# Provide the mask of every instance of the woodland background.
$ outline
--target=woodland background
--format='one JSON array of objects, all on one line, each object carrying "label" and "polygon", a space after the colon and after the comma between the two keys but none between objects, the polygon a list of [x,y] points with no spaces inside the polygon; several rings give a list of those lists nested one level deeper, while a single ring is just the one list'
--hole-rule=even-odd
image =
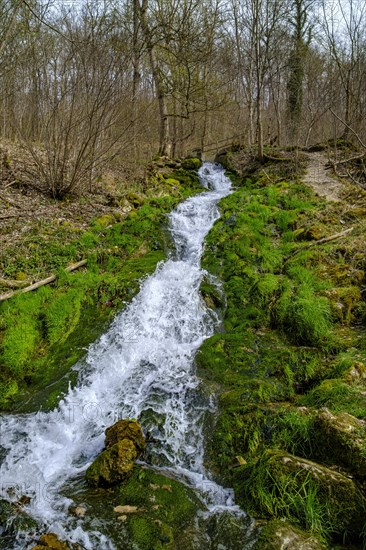
[{"label": "woodland background", "polygon": [[[46,190],[57,199],[71,191],[91,190],[107,166],[122,166],[126,177],[136,177],[153,155],[181,156],[198,149],[208,153],[232,142],[242,146],[255,146],[259,157],[263,156],[266,144],[304,147],[331,139],[352,139],[360,144],[365,139],[366,83],[366,3],[361,0],[115,0],[58,3],[17,0],[3,0],[0,4],[0,136],[4,143],[17,141],[28,155],[23,172],[30,185]],[[4,153],[3,169],[7,168],[7,159]]]}]

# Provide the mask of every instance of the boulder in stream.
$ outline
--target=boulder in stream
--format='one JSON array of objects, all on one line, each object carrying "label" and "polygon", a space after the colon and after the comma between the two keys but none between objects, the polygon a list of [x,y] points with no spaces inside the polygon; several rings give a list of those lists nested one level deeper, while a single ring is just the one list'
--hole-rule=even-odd
[{"label": "boulder in stream", "polygon": [[140,424],[134,420],[120,420],[112,426],[106,429],[105,449],[94,461],[89,467],[86,472],[86,479],[88,483],[94,486],[110,486],[125,480],[131,474],[136,460],[141,454],[145,448],[146,444],[145,439]]},{"label": "boulder in stream", "polygon": [[[52,533],[48,533],[42,535],[39,540],[39,543],[30,550],[70,550],[71,548],[68,543],[60,540],[56,534]],[[78,548],[77,546],[73,546],[73,548]]]}]

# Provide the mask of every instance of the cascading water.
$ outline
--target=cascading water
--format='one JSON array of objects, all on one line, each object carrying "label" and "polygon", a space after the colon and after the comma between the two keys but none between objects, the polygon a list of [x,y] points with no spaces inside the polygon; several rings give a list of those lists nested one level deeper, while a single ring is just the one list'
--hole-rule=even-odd
[{"label": "cascading water", "polygon": [[230,509],[234,513],[242,513],[233,503],[231,493],[211,481],[204,467],[203,417],[212,407],[211,399],[199,391],[199,381],[194,372],[194,356],[203,341],[213,334],[218,321],[214,313],[206,307],[199,293],[199,288],[204,272],[199,268],[204,238],[219,215],[217,204],[219,200],[230,193],[230,182],[219,165],[205,163],[200,171],[200,178],[207,191],[183,202],[169,215],[170,229],[176,248],[175,256],[160,264],[155,273],[144,281],[138,295],[116,318],[107,333],[89,348],[86,360],[75,367],[79,370],[78,386],[70,390],[54,411],[23,415],[4,416],[1,420],[1,445],[7,453],[1,467],[1,482],[2,496],[8,498],[9,488],[19,494],[33,494],[28,512],[52,530],[89,548],[113,548],[112,543],[102,534],[83,530],[82,522],[70,532],[67,510],[70,501],[62,495],[61,489],[66,482],[84,471],[103,447],[105,429],[119,418],[138,418],[153,437],[154,444],[150,450],[149,462],[168,469],[197,489],[210,510]]}]

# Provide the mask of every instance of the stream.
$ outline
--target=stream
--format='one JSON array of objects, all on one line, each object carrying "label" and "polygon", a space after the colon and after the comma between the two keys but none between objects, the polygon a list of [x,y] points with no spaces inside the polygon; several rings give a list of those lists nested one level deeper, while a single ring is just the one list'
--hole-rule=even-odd
[{"label": "stream", "polygon": [[[25,494],[32,497],[26,511],[60,537],[79,543],[85,548],[116,548],[107,536],[98,531],[84,530],[82,518],[76,527],[71,527],[68,511],[71,501],[63,495],[62,488],[67,481],[81,475],[104,446],[104,429],[121,418],[137,418],[153,438],[154,444],[149,446],[148,463],[167,472],[195,489],[211,514],[219,514],[225,511],[239,516],[246,516],[234,502],[232,491],[221,487],[212,480],[204,465],[204,422],[207,415],[214,412],[215,400],[200,387],[200,381],[195,374],[194,357],[202,342],[213,334],[219,323],[216,314],[207,308],[199,292],[200,285],[205,272],[199,268],[205,237],[219,216],[218,201],[231,193],[231,184],[220,165],[204,163],[198,174],[206,191],[183,202],[169,216],[169,227],[176,249],[167,260],[159,264],[154,274],[143,281],[140,292],[115,319],[107,332],[88,349],[86,358],[74,367],[78,371],[78,382],[61,401],[56,410],[22,415],[4,415],[1,420],[1,444],[4,456],[0,471],[2,497],[15,500]],[[18,548],[29,548],[29,542],[19,540]]]}]

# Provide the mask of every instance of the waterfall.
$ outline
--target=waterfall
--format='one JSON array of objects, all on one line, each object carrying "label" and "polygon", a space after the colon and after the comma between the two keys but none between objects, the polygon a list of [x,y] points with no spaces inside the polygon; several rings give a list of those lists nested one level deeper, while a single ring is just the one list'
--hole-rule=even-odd
[{"label": "waterfall", "polygon": [[143,281],[140,292],[115,319],[107,332],[89,348],[86,358],[74,367],[78,372],[78,382],[62,400],[56,410],[22,415],[4,415],[1,420],[1,444],[6,454],[1,467],[1,488],[3,498],[8,498],[9,491],[33,496],[28,512],[60,535],[81,543],[87,548],[95,548],[95,539],[101,548],[114,548],[102,534],[84,532],[81,525],[73,534],[68,529],[68,508],[70,501],[59,492],[66,481],[84,472],[104,446],[104,429],[120,418],[137,418],[152,435],[154,444],[150,450],[149,460],[155,465],[169,469],[196,488],[210,510],[229,509],[240,512],[233,502],[231,491],[224,489],[212,481],[204,466],[203,416],[214,407],[211,399],[199,391],[200,382],[195,373],[194,357],[202,342],[213,334],[218,323],[215,313],[207,308],[199,293],[200,284],[204,275],[200,263],[205,237],[219,216],[217,202],[231,192],[231,184],[220,165],[204,163],[199,173],[202,184],[208,190],[180,204],[169,216],[169,227],[176,247],[170,258],[158,265],[154,274]]}]

